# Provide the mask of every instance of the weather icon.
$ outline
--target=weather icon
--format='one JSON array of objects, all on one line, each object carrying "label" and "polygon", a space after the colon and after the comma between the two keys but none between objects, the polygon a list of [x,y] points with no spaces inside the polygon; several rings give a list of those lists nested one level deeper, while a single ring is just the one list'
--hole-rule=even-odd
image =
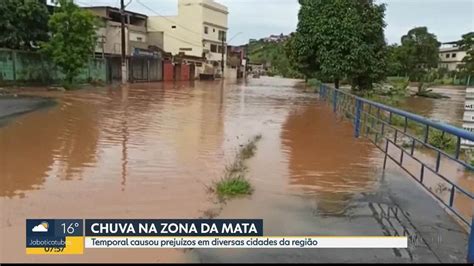
[{"label": "weather icon", "polygon": [[38,226],[37,224],[34,228],[33,226],[32,232],[48,232],[49,225],[48,222],[42,221],[44,222],[41,222]]}]

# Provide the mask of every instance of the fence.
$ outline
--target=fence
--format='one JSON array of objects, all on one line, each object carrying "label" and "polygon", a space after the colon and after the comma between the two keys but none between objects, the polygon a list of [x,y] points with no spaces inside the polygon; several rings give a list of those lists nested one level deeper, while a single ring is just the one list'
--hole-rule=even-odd
[{"label": "fence", "polygon": [[[442,168],[445,163],[455,164],[465,171],[474,171],[470,158],[461,148],[461,141],[474,141],[474,133],[449,125],[432,121],[420,116],[365,99],[340,90],[320,85],[320,98],[329,102],[334,112],[339,113],[353,122],[355,137],[365,136],[372,142],[385,154],[384,169],[386,168],[388,158],[400,167],[427,190],[431,195],[457,217],[462,223],[471,228],[469,259],[474,261],[474,220],[471,213],[462,213],[457,206],[456,201],[467,202],[468,208],[474,206],[474,195],[448,178]],[[443,193],[433,191],[428,185],[428,175],[432,178],[438,178],[437,183],[445,185]],[[404,162],[409,158],[420,167],[416,170],[408,169]],[[442,194],[446,191],[450,191],[446,198]]]},{"label": "fence", "polygon": [[[31,83],[48,84],[60,81],[64,79],[64,74],[47,58],[41,54],[36,52],[25,51],[5,49],[0,49],[0,83],[8,84],[23,83]],[[96,81],[106,82],[107,80],[105,60],[99,59],[91,58],[87,66],[83,68],[77,78],[79,82]]]}]

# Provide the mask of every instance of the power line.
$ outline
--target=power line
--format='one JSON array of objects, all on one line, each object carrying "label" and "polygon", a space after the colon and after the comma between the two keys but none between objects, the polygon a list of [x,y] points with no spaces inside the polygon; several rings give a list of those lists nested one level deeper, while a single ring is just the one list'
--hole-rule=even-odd
[{"label": "power line", "polygon": [[[204,46],[201,42],[200,44],[189,41],[172,34],[168,32],[165,33],[163,30],[160,30],[153,27],[148,24],[148,27],[154,31],[160,32],[164,32],[165,35],[166,33],[166,36],[176,40],[178,40],[190,45],[201,48]],[[141,5],[145,8],[163,18],[181,27],[186,30],[196,34],[200,36],[201,37],[202,35],[183,26],[170,19],[167,17],[160,14],[144,4],[138,0],[135,2]],[[79,1],[74,1],[76,2],[87,7],[93,7],[92,5],[88,5],[83,2]],[[115,34],[120,34],[120,31]]]},{"label": "power line", "polygon": [[[201,33],[198,33],[183,26],[179,24],[167,17],[160,14],[154,10],[143,3],[139,0],[135,1],[148,10],[161,17],[176,25],[177,25],[188,31],[196,34],[200,37],[202,37]],[[173,38],[174,39],[179,40],[185,43],[201,48],[204,47],[202,43],[199,44],[188,41],[176,36],[174,36],[168,32],[165,32],[163,30],[159,30],[153,27],[148,24],[148,27],[155,31],[161,31],[169,37]]]},{"label": "power line", "polygon": [[163,18],[174,24],[175,24],[188,31],[192,33],[196,34],[200,36],[202,36],[201,33],[199,33],[184,26],[179,24],[175,21],[166,16],[164,16],[160,14],[159,13],[148,6],[144,4],[139,0],[136,1],[136,2],[148,10],[152,12],[158,16]]},{"label": "power line", "polygon": [[177,40],[179,40],[185,43],[192,45],[196,47],[198,47],[202,48],[203,46],[204,45],[200,44],[193,43],[187,40],[182,39],[178,37],[174,36],[173,35],[169,33],[165,33],[164,31],[160,30],[157,29],[152,27],[153,26],[147,26],[150,28],[155,31],[160,32],[162,32],[167,35],[167,36]]},{"label": "power line", "polygon": [[[167,17],[162,15],[148,6],[141,2],[142,1],[137,0],[136,2],[148,10],[152,12],[158,16],[163,18],[174,24],[175,24],[181,27],[187,31],[194,33],[201,37],[202,35],[199,33],[179,24]],[[176,36],[171,34],[167,32],[166,34],[167,36],[172,38],[194,46],[196,47],[200,47],[200,49],[203,45],[202,44],[192,43],[189,41]],[[79,1],[75,0],[75,2],[76,2],[87,7],[94,7],[91,5],[87,5],[86,3]],[[154,30],[155,31],[162,31],[164,30],[159,30],[148,25],[148,27]],[[130,0],[129,4],[132,1]]]}]

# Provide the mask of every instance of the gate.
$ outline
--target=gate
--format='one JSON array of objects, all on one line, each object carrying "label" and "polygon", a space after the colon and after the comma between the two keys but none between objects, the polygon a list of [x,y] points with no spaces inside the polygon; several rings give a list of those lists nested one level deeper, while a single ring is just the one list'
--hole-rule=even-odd
[{"label": "gate", "polygon": [[131,82],[154,81],[161,81],[163,76],[162,73],[162,63],[161,59],[156,58],[152,57],[138,56],[134,56],[129,58],[130,80]]}]

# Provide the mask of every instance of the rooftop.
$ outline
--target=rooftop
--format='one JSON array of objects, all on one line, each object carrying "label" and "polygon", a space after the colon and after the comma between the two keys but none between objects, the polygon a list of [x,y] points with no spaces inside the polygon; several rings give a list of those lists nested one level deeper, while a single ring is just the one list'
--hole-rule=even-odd
[{"label": "rooftop", "polygon": [[205,7],[216,10],[216,11],[220,11],[224,13],[228,14],[228,9],[226,6],[219,3],[213,0],[196,0],[202,3],[200,4],[204,7]]},{"label": "rooftop", "polygon": [[[92,6],[90,7],[81,7],[84,9],[95,10],[104,9],[109,10],[116,13],[120,13],[120,9],[115,7],[107,6]],[[144,19],[147,19],[148,17],[147,15],[139,13],[126,10],[125,12],[130,15],[137,17],[140,17]]]}]

